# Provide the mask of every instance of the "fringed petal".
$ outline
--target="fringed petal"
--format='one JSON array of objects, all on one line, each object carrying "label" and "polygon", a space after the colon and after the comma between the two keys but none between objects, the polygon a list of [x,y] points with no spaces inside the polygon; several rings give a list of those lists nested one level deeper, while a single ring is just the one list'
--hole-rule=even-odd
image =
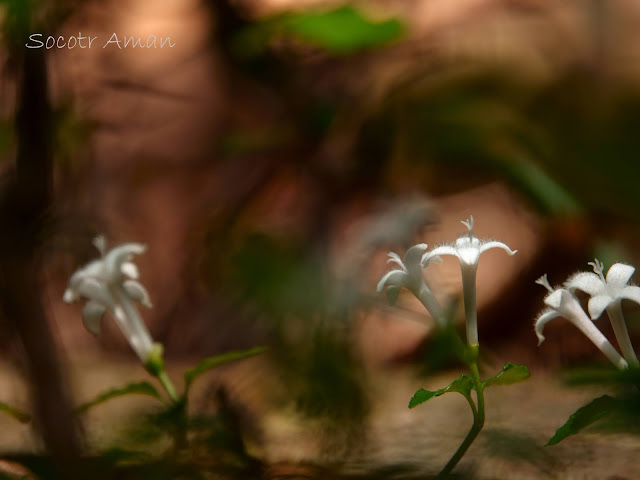
[{"label": "fringed petal", "polygon": [[511,250],[505,243],[498,241],[493,240],[491,241],[485,241],[481,243],[480,248],[480,254],[490,249],[496,248],[500,248],[506,251],[510,255],[512,256],[516,254],[518,250]]},{"label": "fringed petal", "polygon": [[603,281],[597,274],[589,272],[580,272],[570,277],[565,283],[565,287],[571,291],[580,290],[592,296],[596,296],[604,290],[605,286]]},{"label": "fringed petal", "polygon": [[421,265],[425,266],[436,257],[443,255],[452,255],[459,258],[458,251],[454,246],[450,245],[441,245],[424,254],[421,260]]},{"label": "fringed petal", "polygon": [[545,310],[539,315],[534,323],[535,331],[539,341],[538,346],[542,344],[545,338],[542,332],[544,327],[549,321],[559,317],[560,315],[557,311],[549,309]]},{"label": "fringed petal", "polygon": [[619,290],[625,287],[628,283],[636,269],[632,266],[621,263],[616,263],[610,267],[607,273],[606,280],[607,278],[607,283],[612,289]]},{"label": "fringed petal", "polygon": [[588,305],[589,314],[592,320],[595,320],[599,318],[607,307],[614,301],[609,295],[598,295],[593,297],[589,300]]}]

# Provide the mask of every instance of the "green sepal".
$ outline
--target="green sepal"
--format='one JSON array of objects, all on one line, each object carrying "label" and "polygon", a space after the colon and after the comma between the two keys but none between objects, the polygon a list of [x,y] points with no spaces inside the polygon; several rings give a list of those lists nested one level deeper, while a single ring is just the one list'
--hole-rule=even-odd
[{"label": "green sepal", "polygon": [[612,397],[604,395],[593,400],[579,409],[571,415],[565,424],[559,428],[553,436],[549,440],[546,445],[555,445],[564,439],[577,433],[581,430],[601,419],[609,414],[618,408],[618,401]]},{"label": "green sepal", "polygon": [[161,343],[154,343],[153,346],[145,363],[145,369],[152,375],[156,377],[162,372],[164,371],[163,346]]},{"label": "green sepal", "polygon": [[210,357],[208,357],[202,360],[194,367],[186,371],[184,375],[185,383],[185,397],[194,380],[203,374],[212,369],[223,364],[261,354],[269,349],[266,347],[256,347],[246,350],[233,351]]},{"label": "green sepal", "polygon": [[524,381],[530,377],[530,372],[527,366],[508,362],[497,375],[482,382],[484,388],[496,385],[508,385]]},{"label": "green sepal", "polygon": [[17,420],[22,423],[28,423],[31,419],[31,415],[17,408],[7,404],[3,402],[0,402],[0,410],[11,416]]},{"label": "green sepal", "polygon": [[457,392],[470,399],[470,393],[473,388],[474,390],[474,382],[471,376],[464,374],[452,381],[447,387],[434,391],[428,391],[421,388],[415,393],[409,402],[408,408],[413,408],[435,397],[451,392]]},{"label": "green sepal", "polygon": [[112,389],[99,395],[94,399],[77,407],[76,411],[79,413],[83,413],[92,408],[108,400],[122,396],[131,394],[144,395],[150,396],[161,400],[161,396],[154,386],[145,381],[128,384],[124,387]]}]

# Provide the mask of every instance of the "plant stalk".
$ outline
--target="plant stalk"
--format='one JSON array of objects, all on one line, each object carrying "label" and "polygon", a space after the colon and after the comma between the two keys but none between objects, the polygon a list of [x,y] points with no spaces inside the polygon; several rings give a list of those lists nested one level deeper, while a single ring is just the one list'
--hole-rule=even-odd
[{"label": "plant stalk", "polygon": [[174,387],[171,381],[167,375],[165,370],[163,369],[156,374],[156,376],[169,396],[172,401],[176,404],[180,403],[180,399],[176,392]]},{"label": "plant stalk", "polygon": [[437,476],[439,480],[447,477],[465,454],[483,427],[485,419],[485,411],[483,385],[480,379],[477,363],[478,362],[474,361],[469,365],[475,385],[477,409],[470,396],[466,397],[470,405],[474,419],[472,427],[462,443],[446,465]]}]

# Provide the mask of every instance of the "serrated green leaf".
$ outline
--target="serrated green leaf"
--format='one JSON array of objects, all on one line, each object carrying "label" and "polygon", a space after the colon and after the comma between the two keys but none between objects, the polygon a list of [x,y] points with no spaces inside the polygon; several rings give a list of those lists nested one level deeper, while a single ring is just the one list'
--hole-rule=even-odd
[{"label": "serrated green leaf", "polygon": [[93,400],[83,404],[77,408],[77,413],[83,413],[92,408],[108,400],[130,394],[145,395],[159,399],[162,399],[156,388],[146,381],[130,383],[124,387],[112,389],[99,395]]},{"label": "serrated green leaf", "polygon": [[26,423],[30,421],[32,416],[25,412],[24,412],[17,408],[9,405],[3,402],[0,402],[0,410],[11,416],[17,420],[22,423]]},{"label": "serrated green leaf", "polygon": [[201,375],[214,368],[223,364],[261,354],[269,349],[266,347],[255,347],[247,350],[233,351],[210,357],[204,359],[194,367],[186,371],[184,375],[185,381],[185,395],[194,380]]},{"label": "serrated green leaf", "polygon": [[577,433],[588,426],[601,419],[616,409],[618,401],[608,395],[604,395],[595,399],[572,414],[564,425],[558,429],[554,435],[549,440],[546,445],[555,445],[564,439]]},{"label": "serrated green leaf", "polygon": [[413,408],[435,397],[451,392],[457,392],[468,398],[472,389],[474,388],[474,383],[471,376],[464,374],[458,378],[451,382],[447,387],[434,391],[428,391],[421,388],[414,395],[409,402],[408,408]]},{"label": "serrated green leaf", "polygon": [[485,388],[490,386],[499,385],[508,385],[524,381],[530,377],[530,373],[528,367],[524,365],[521,365],[508,362],[498,374],[491,378],[482,382]]}]

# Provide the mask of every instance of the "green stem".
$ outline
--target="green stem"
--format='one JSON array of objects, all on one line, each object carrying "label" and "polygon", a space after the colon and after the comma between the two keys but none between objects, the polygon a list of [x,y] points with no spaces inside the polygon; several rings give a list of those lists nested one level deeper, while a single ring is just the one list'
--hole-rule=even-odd
[{"label": "green stem", "polygon": [[177,394],[171,381],[167,375],[165,370],[163,369],[156,373],[156,375],[165,390],[173,402],[177,404],[181,400]]},{"label": "green stem", "polygon": [[475,359],[469,366],[471,371],[475,386],[476,393],[477,409],[470,396],[465,396],[469,402],[474,418],[472,427],[462,443],[446,465],[438,475],[438,479],[447,477],[465,454],[483,427],[485,419],[485,411],[483,385],[480,379],[479,372]]}]

